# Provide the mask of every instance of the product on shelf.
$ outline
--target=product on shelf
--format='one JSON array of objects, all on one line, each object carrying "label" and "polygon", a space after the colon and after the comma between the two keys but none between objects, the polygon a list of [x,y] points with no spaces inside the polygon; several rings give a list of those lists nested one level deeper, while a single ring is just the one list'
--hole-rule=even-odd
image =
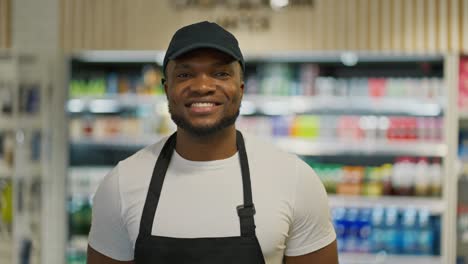
[{"label": "product on shelf", "polygon": [[145,136],[153,137],[157,135],[167,135],[175,130],[175,126],[170,118],[166,116],[154,116],[146,118],[126,117],[119,117],[115,116],[107,117],[89,117],[77,118],[73,118],[70,122],[70,134],[71,138],[76,140],[85,138],[98,139],[105,139],[123,137],[131,139],[137,139],[138,137]]},{"label": "product on shelf", "polygon": [[400,209],[394,207],[356,208],[348,208],[338,207],[332,209],[333,220],[337,236],[338,248],[340,252],[363,253],[380,253],[414,255],[435,255],[439,254],[439,246],[436,240],[440,232],[440,217],[432,216],[426,211],[412,208]]},{"label": "product on shelf", "polygon": [[21,83],[19,87],[19,96],[20,100],[19,105],[19,112],[22,113],[32,114],[37,113],[40,111],[40,85],[36,83]]},{"label": "product on shelf", "polygon": [[257,66],[257,70],[255,74],[251,74],[247,76],[247,87],[246,92],[250,94],[272,95],[285,96],[316,96],[357,97],[367,97],[376,99],[381,98],[402,98],[406,99],[411,98],[426,101],[437,101],[444,95],[443,80],[435,77],[413,78],[373,77],[347,78],[339,78],[323,76],[319,76],[320,71],[318,65],[309,63],[297,65],[285,63],[270,63]]},{"label": "product on shelf", "polygon": [[11,84],[8,83],[0,80],[0,116],[11,116],[13,109],[13,104],[12,106],[13,98],[13,93],[12,89]]},{"label": "product on shelf", "polygon": [[364,140],[369,143],[376,140],[391,141],[405,141],[438,142],[442,141],[442,118],[428,117],[362,116],[328,116],[306,115],[299,115],[297,116],[276,116],[272,117],[260,116],[241,116],[238,120],[238,126],[245,131],[262,136],[269,136],[292,137],[321,140],[326,139],[355,142],[358,140]]},{"label": "product on shelf", "polygon": [[459,67],[459,88],[458,103],[460,108],[463,109],[467,109],[468,107],[468,57],[462,57],[460,58]]},{"label": "product on shelf", "polygon": [[13,219],[13,203],[12,205],[13,191],[12,182],[10,181],[4,180],[0,180],[0,211],[1,215],[0,220],[0,229],[1,229],[0,233],[6,233],[11,231],[11,226]]},{"label": "product on shelf", "polygon": [[71,97],[94,96],[100,97],[101,96],[119,94],[131,94],[148,95],[163,94],[163,89],[161,83],[162,74],[160,70],[150,65],[144,65],[140,73],[121,73],[117,72],[95,73],[83,74],[80,76],[74,77],[70,82],[70,93]]},{"label": "product on shelf", "polygon": [[14,159],[14,153],[15,143],[13,133],[9,132],[0,132],[0,163],[1,163],[0,167],[8,168],[12,168],[14,164],[13,165]]},{"label": "product on shelf", "polygon": [[430,160],[426,158],[413,159],[406,157],[401,157],[396,159],[395,164],[384,164],[380,166],[372,166],[368,167],[360,166],[349,166],[333,164],[325,164],[315,163],[307,158],[303,158],[313,168],[321,179],[328,193],[332,194],[349,195],[375,196],[392,195],[403,196],[440,197],[441,193],[442,177],[442,170],[439,158]]}]

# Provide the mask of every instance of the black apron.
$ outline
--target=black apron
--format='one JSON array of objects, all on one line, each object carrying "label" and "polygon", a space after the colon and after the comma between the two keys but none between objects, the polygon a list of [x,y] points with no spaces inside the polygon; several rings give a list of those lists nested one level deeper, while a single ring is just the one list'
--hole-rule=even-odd
[{"label": "black apron", "polygon": [[263,264],[265,263],[261,248],[255,233],[255,224],[254,220],[255,208],[252,199],[251,183],[247,156],[243,138],[241,133],[237,130],[236,141],[239,156],[242,175],[244,204],[236,208],[239,217],[241,236],[233,237],[191,238],[177,238],[157,236],[151,236],[152,227],[162,188],[166,172],[170,162],[176,143],[176,134],[171,135],[162,149],[155,166],[143,210],[138,236],[135,247],[135,264],[142,264],[218,264],[222,263],[231,264]]}]

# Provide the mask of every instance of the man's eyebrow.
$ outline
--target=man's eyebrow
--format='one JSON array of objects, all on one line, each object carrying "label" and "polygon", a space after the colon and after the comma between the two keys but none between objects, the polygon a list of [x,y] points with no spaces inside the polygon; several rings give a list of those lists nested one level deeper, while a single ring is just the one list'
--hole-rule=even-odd
[{"label": "man's eyebrow", "polygon": [[190,67],[190,65],[185,63],[178,63],[180,64],[176,64],[174,69],[180,69],[178,68],[185,69],[189,69]]},{"label": "man's eyebrow", "polygon": [[[224,61],[218,61],[211,64],[209,65],[212,67],[226,66],[234,62],[235,61],[230,60]],[[188,63],[177,63],[174,69],[189,69],[193,67]]]},{"label": "man's eyebrow", "polygon": [[221,61],[213,63],[211,66],[225,66],[230,64],[234,62],[233,60],[229,60],[225,61]]}]

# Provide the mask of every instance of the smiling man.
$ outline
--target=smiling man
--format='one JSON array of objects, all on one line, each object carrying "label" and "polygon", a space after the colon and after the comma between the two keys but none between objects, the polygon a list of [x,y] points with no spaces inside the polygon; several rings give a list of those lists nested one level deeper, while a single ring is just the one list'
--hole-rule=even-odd
[{"label": "smiling man", "polygon": [[177,127],[176,133],[138,152],[120,163],[108,174],[100,185],[94,198],[92,227],[89,238],[88,263],[138,263],[178,264],[185,263],[210,264],[214,263],[259,264],[306,264],[338,264],[336,237],[330,218],[326,193],[319,179],[312,169],[297,157],[279,150],[270,144],[250,136],[244,135],[235,127],[244,90],[243,74],[245,69],[243,57],[235,37],[215,23],[202,22],[183,27],[177,31],[170,42],[164,61],[163,69],[166,79],[164,83],[170,114]]}]

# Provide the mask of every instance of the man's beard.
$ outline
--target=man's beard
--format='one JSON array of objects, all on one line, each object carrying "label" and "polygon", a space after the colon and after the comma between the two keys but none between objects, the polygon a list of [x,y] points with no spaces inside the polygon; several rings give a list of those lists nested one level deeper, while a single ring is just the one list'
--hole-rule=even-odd
[{"label": "man's beard", "polygon": [[172,112],[169,105],[169,111],[171,118],[178,127],[197,137],[205,137],[210,136],[236,123],[236,121],[240,113],[239,109],[232,115],[225,116],[219,121],[212,125],[202,126],[194,126],[185,118]]}]

